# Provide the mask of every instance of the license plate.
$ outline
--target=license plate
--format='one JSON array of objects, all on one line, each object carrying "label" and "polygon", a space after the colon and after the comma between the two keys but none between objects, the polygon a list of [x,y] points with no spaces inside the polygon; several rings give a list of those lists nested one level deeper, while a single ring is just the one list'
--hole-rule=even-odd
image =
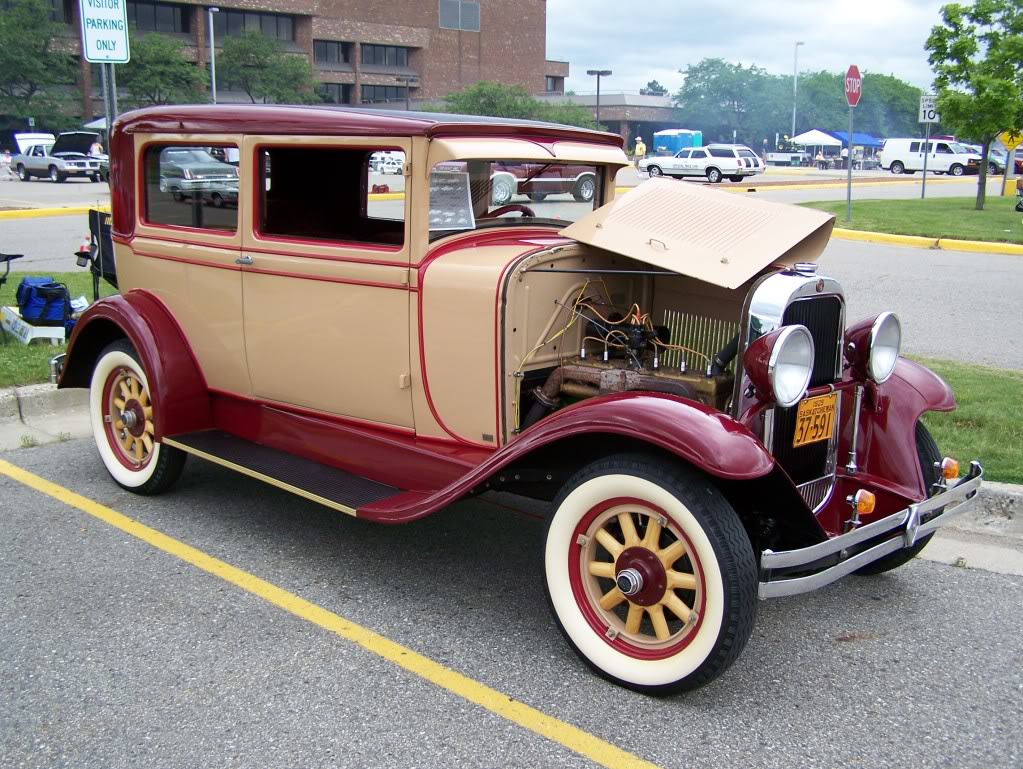
[{"label": "license plate", "polygon": [[806,399],[799,404],[797,414],[793,442],[794,448],[821,441],[830,439],[833,433],[838,393],[832,393],[827,395]]}]

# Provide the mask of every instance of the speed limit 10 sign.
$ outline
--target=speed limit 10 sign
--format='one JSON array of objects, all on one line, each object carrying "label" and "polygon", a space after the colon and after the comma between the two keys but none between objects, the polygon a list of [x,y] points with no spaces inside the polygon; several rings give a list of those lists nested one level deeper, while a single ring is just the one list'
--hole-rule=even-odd
[{"label": "speed limit 10 sign", "polygon": [[921,95],[920,102],[919,123],[935,123],[940,122],[940,116],[936,111],[935,95]]}]

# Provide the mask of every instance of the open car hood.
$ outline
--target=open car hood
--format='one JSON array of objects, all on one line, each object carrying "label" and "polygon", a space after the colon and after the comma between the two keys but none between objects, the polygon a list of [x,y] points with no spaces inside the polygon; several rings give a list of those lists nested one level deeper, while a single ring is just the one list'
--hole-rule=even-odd
[{"label": "open car hood", "polygon": [[84,155],[88,153],[90,147],[98,138],[98,134],[90,132],[68,132],[59,134],[51,151],[51,155],[56,155],[59,153],[80,153]]},{"label": "open car hood", "polygon": [[725,192],[697,184],[654,178],[562,230],[563,235],[588,245],[623,255],[661,269],[677,272],[719,286],[733,290],[772,264],[787,266],[800,262],[815,262],[828,243],[835,220],[835,216],[816,210],[762,200],[750,194]]}]

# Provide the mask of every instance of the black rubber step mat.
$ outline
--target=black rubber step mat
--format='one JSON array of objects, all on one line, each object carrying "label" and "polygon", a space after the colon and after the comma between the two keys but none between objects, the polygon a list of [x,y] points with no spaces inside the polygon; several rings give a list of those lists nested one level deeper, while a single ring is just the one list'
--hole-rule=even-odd
[{"label": "black rubber step mat", "polygon": [[401,490],[351,473],[257,444],[218,430],[206,430],[164,439],[166,444],[226,466],[303,496],[352,514],[361,506],[398,494]]}]

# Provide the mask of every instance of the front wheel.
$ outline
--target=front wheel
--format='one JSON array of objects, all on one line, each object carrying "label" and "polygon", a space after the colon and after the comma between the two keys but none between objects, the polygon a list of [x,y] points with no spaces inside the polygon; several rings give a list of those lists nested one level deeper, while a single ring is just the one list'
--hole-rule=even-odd
[{"label": "front wheel", "polygon": [[963,166],[959,164],[954,164],[949,168],[949,173],[954,176],[961,176],[966,172]]},{"label": "front wheel", "polygon": [[653,178],[654,177],[659,177],[663,175],[660,167],[656,165],[649,165],[647,171],[649,176]]},{"label": "front wheel", "polygon": [[56,166],[49,166],[49,177],[52,182],[57,183],[61,183],[66,180],[66,176],[60,172]]},{"label": "front wheel", "polygon": [[592,463],[570,479],[556,500],[545,543],[545,586],[550,607],[565,638],[587,665],[609,681],[643,692],[665,693],[696,688],[716,678],[738,657],[751,635],[757,607],[757,567],[751,543],[734,509],[706,477],[692,468],[646,455],[618,455]]},{"label": "front wheel", "polygon": [[510,202],[515,192],[515,183],[507,177],[499,176],[492,181],[492,201],[493,205],[501,206]]},{"label": "front wheel", "polygon": [[118,340],[106,347],[100,355],[93,371],[90,387],[90,413],[95,441],[104,465],[116,483],[126,490],[142,495],[154,495],[165,491],[177,480],[184,466],[185,454],[178,449],[163,445],[155,439],[156,427],[148,379],[135,350],[126,340]]},{"label": "front wheel", "polygon": [[[939,471],[936,466],[942,459],[940,451],[928,429],[919,420],[916,425],[915,438],[916,448],[926,490],[927,497],[933,496],[938,490]],[[913,546],[895,551],[859,569],[856,573],[862,575],[875,575],[889,571],[905,564],[917,556],[933,537],[933,533],[918,539]],[[935,512],[931,516],[939,514]]]},{"label": "front wheel", "polygon": [[988,175],[998,175],[1000,172],[998,166],[993,163],[989,163],[988,170]]},{"label": "front wheel", "polygon": [[720,182],[722,178],[722,174],[720,170],[716,168],[709,168],[706,172],[707,179],[710,183],[715,184]]}]

